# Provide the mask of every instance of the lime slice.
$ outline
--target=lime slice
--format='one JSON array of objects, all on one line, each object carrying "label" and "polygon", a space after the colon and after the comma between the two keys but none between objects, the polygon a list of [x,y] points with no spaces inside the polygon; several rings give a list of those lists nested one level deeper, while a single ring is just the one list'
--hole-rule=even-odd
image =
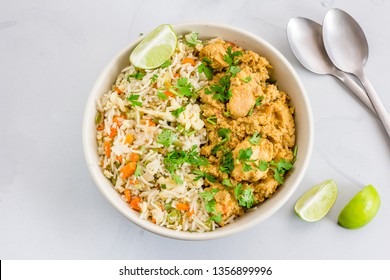
[{"label": "lime slice", "polygon": [[378,193],[375,188],[371,185],[367,185],[351,199],[351,200],[343,209],[340,213],[338,219],[338,224],[343,227],[349,229],[357,229],[367,224],[374,218],[378,211],[380,207],[380,198]]},{"label": "lime slice", "polygon": [[295,205],[295,213],[302,219],[306,221],[311,222],[317,221],[324,217],[329,211],[334,204],[337,196],[338,189],[335,180],[327,180],[312,187],[299,198]]},{"label": "lime slice", "polygon": [[133,51],[130,56],[130,61],[135,67],[143,69],[151,69],[156,68],[163,64],[167,60],[169,59],[175,50],[177,41],[177,37],[170,24],[164,24],[159,26],[150,33],[137,45]]}]

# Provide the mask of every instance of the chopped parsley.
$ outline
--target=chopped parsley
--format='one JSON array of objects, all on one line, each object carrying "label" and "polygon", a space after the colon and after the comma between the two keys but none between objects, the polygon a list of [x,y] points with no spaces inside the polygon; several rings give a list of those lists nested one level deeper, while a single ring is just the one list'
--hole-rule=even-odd
[{"label": "chopped parsley", "polygon": [[234,192],[235,196],[238,201],[239,205],[247,208],[251,208],[253,205],[255,201],[253,190],[252,188],[247,188],[243,190],[242,188],[242,184],[239,184],[235,187]]},{"label": "chopped parsley", "polygon": [[131,102],[132,106],[141,106],[142,104],[142,102],[138,101],[138,100],[140,96],[140,95],[133,94],[128,97],[127,98],[128,101]]},{"label": "chopped parsley", "polygon": [[201,178],[205,178],[206,179],[212,183],[215,183],[216,182],[216,178],[208,173],[206,172],[204,172],[200,170],[194,170],[193,173],[197,175],[199,175],[193,180],[197,181],[201,179]]},{"label": "chopped parsley", "polygon": [[230,173],[234,168],[234,160],[233,155],[231,151],[227,151],[223,156],[220,162],[220,166],[219,167],[220,171],[226,173]]},{"label": "chopped parsley", "polygon": [[157,143],[164,145],[165,147],[169,147],[172,144],[177,140],[177,135],[170,130],[166,129],[162,129],[164,130],[157,136]]},{"label": "chopped parsley", "polygon": [[259,144],[259,142],[262,137],[262,135],[257,132],[255,132],[249,140],[249,142],[253,145]]},{"label": "chopped parsley", "polygon": [[143,78],[146,74],[146,73],[142,71],[138,71],[134,73],[127,76],[127,79],[130,83],[130,78],[134,78],[138,80],[142,80]]},{"label": "chopped parsley", "polygon": [[246,149],[241,149],[239,150],[238,159],[243,165],[243,172],[246,172],[252,170],[252,166],[247,163],[252,161],[250,159],[250,158],[253,153],[252,149],[250,147]]},{"label": "chopped parsley", "polygon": [[195,47],[197,44],[201,44],[202,42],[199,40],[198,39],[199,33],[197,33],[193,32],[193,33],[188,34],[184,36],[185,38],[186,44],[191,47]]},{"label": "chopped parsley", "polygon": [[185,107],[183,106],[177,109],[172,111],[171,114],[177,118],[178,118],[180,113],[182,113],[185,109]]},{"label": "chopped parsley", "polygon": [[167,60],[160,66],[163,70],[163,68],[166,68],[172,64],[172,61],[171,60]]},{"label": "chopped parsley", "polygon": [[241,78],[242,81],[246,83],[249,83],[252,79],[252,77],[250,76],[248,76],[244,78]]}]

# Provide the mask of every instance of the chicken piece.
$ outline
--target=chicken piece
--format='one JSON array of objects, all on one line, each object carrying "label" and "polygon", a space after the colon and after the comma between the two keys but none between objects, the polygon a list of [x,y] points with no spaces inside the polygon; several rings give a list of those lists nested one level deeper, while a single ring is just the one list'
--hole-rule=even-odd
[{"label": "chicken piece", "polygon": [[272,195],[276,190],[279,184],[273,177],[273,175],[272,171],[269,171],[268,177],[260,182],[253,185],[254,187],[254,195],[257,201],[260,202],[264,201],[264,200]]},{"label": "chicken piece", "polygon": [[[250,158],[250,160],[258,161],[263,160],[267,162],[272,161],[273,151],[273,144],[266,139],[262,139],[258,145],[251,145],[248,140],[246,140],[237,145],[233,151],[233,155],[237,160],[239,153],[239,151],[244,149],[251,148],[253,153]],[[264,179],[267,175],[267,170],[263,171],[259,170],[256,166],[256,162],[247,162],[246,164],[250,165],[252,168],[251,170],[244,172],[243,169],[244,167],[242,162],[239,162],[235,167],[231,175],[235,180],[240,181],[244,181],[255,182],[259,180]]]},{"label": "chicken piece", "polygon": [[269,117],[270,121],[265,124],[262,129],[263,134],[269,136],[274,142],[279,143],[285,143],[289,147],[293,147],[295,143],[295,128],[293,116],[288,105],[284,102],[279,100],[265,107],[265,111]]},{"label": "chicken piece", "polygon": [[225,62],[224,58],[228,45],[227,43],[220,39],[213,42],[203,47],[199,54],[201,59],[206,58],[210,60],[211,61],[211,65],[210,66],[215,70],[219,72],[224,68],[229,66],[227,62]]},{"label": "chicken piece", "polygon": [[[258,75],[253,74],[246,68],[244,68],[234,77],[231,78],[230,91],[231,89],[232,96],[227,104],[227,108],[230,113],[232,118],[235,119],[247,116],[250,110],[254,107],[256,102],[256,98],[262,90],[258,80]],[[245,80],[248,77],[252,78],[247,83]]]},{"label": "chicken piece", "polygon": [[224,226],[227,219],[228,220],[233,215],[237,216],[241,216],[243,214],[243,210],[239,205],[237,201],[232,194],[231,194],[227,191],[226,191],[222,185],[217,183],[213,183],[211,188],[206,188],[205,191],[217,188],[220,190],[214,196],[216,203],[215,207],[215,211],[217,214],[221,213],[222,215],[222,220],[219,224],[220,226]]}]

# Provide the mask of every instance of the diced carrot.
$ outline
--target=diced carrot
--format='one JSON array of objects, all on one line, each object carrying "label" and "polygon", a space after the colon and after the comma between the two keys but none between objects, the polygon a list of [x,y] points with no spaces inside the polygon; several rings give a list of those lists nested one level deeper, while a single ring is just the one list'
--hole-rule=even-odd
[{"label": "diced carrot", "polygon": [[132,153],[130,156],[130,160],[133,162],[137,162],[139,159],[139,155],[135,153]]},{"label": "diced carrot", "polygon": [[175,94],[174,94],[168,90],[167,90],[163,93],[168,97],[170,97],[175,98]]},{"label": "diced carrot", "polygon": [[117,133],[117,129],[113,127],[110,128],[110,133],[109,137],[111,138],[115,137],[115,136]]},{"label": "diced carrot", "polygon": [[116,86],[115,91],[119,94],[124,93],[117,87]]},{"label": "diced carrot", "polygon": [[124,192],[125,197],[127,202],[130,203],[131,201],[131,193],[129,189],[126,189]]},{"label": "diced carrot", "polygon": [[167,89],[168,88],[172,85],[170,83],[166,81],[165,83],[164,81],[164,85]]},{"label": "diced carrot", "polygon": [[140,197],[136,197],[132,199],[130,203],[130,207],[138,211],[142,210],[141,209],[139,205],[139,204],[141,201]]},{"label": "diced carrot", "polygon": [[180,74],[179,73],[175,73],[174,76],[175,78],[176,76],[176,78],[180,76]]},{"label": "diced carrot", "polygon": [[126,134],[125,143],[131,145],[133,143],[134,139],[133,135],[132,134],[128,134],[127,136]]},{"label": "diced carrot", "polygon": [[185,203],[177,203],[176,206],[177,209],[180,210],[188,211],[190,208],[191,207],[187,204]]},{"label": "diced carrot", "polygon": [[134,162],[130,162],[124,166],[120,169],[120,175],[122,179],[125,179],[134,174],[134,173],[136,169],[136,163]]},{"label": "diced carrot", "polygon": [[104,130],[104,125],[102,122],[97,128],[98,131],[100,131]]},{"label": "diced carrot", "polygon": [[188,63],[192,65],[193,66],[195,66],[195,60],[192,58],[187,57],[187,58],[182,59],[181,63],[184,64]]},{"label": "diced carrot", "polygon": [[187,213],[187,214],[190,218],[194,213],[194,211],[192,210],[188,212]]},{"label": "diced carrot", "polygon": [[148,119],[148,126],[156,126],[156,125],[152,120]]},{"label": "diced carrot", "polygon": [[110,157],[111,151],[111,146],[110,142],[106,141],[105,143],[104,141],[104,150],[107,157]]},{"label": "diced carrot", "polygon": [[119,156],[116,156],[116,160],[121,163],[122,163],[123,158],[120,154]]},{"label": "diced carrot", "polygon": [[152,222],[155,223],[156,223],[156,219],[153,217],[152,218]]},{"label": "diced carrot", "polygon": [[135,185],[139,184],[139,181],[136,179],[132,180],[129,180],[129,182],[131,185]]},{"label": "diced carrot", "polygon": [[113,118],[113,122],[117,124],[117,127],[120,127],[121,126],[121,122],[118,120],[123,117],[121,116],[114,116]]}]

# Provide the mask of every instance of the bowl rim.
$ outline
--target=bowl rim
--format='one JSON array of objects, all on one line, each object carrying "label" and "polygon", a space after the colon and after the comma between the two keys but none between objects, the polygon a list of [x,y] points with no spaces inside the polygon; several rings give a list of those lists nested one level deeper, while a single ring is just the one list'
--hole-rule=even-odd
[{"label": "bowl rim", "polygon": [[[138,214],[132,215],[114,202],[114,200],[111,196],[99,177],[104,176],[100,169],[100,174],[97,174],[95,163],[93,161],[89,145],[91,137],[88,132],[88,127],[93,120],[96,112],[96,98],[103,79],[108,74],[119,59],[129,52],[133,48],[143,39],[145,35],[141,36],[128,44],[120,51],[106,64],[98,77],[95,81],[91,90],[88,96],[84,111],[82,125],[82,142],[84,157],[86,161],[89,172],[95,184],[106,199],[125,217],[133,223],[142,228],[158,235],[179,240],[191,240],[196,241],[216,239],[229,236],[248,229],[260,223],[268,218],[281,208],[289,200],[300,184],[307,169],[312,154],[314,137],[314,124],[312,111],[306,91],[297,73],[291,64],[280,51],[268,42],[259,36],[239,28],[224,24],[209,22],[182,22],[184,23],[172,24],[173,30],[187,28],[195,30],[200,27],[210,27],[225,30],[231,32],[238,33],[260,43],[277,56],[282,62],[292,76],[298,87],[302,98],[304,102],[304,107],[307,111],[307,124],[309,135],[307,135],[308,144],[306,154],[300,158],[302,165],[295,180],[283,196],[279,198],[278,203],[272,206],[268,211],[257,218],[250,221],[239,227],[226,227],[208,232],[189,232],[177,231],[156,225],[147,220],[140,219]],[[116,192],[111,184],[110,188]]]}]

